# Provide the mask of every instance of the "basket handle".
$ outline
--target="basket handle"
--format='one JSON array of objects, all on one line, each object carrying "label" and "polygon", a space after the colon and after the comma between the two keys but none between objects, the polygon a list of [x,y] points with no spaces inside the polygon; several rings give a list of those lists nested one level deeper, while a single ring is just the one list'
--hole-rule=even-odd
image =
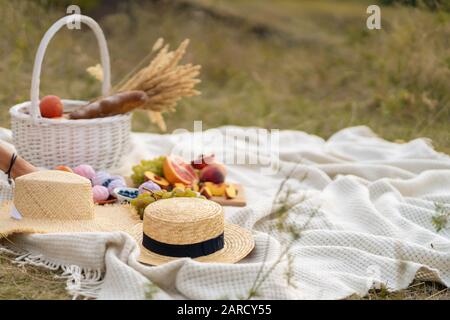
[{"label": "basket handle", "polygon": [[93,31],[97,39],[100,51],[101,63],[103,70],[102,95],[107,95],[110,91],[111,87],[110,70],[110,61],[108,47],[102,30],[96,21],[86,15],[73,14],[62,18],[55,22],[47,31],[41,41],[36,55],[33,69],[30,95],[31,97],[31,106],[30,111],[33,123],[35,123],[41,116],[39,105],[39,93],[41,69],[46,49],[50,41],[56,33],[58,31],[66,24],[71,23],[76,19],[88,25]]}]

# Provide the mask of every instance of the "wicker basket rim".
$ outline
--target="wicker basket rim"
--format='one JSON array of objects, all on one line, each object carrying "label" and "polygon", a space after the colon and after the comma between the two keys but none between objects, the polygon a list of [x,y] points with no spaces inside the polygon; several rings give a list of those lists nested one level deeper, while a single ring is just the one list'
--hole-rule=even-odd
[{"label": "wicker basket rim", "polygon": [[[109,123],[122,120],[127,119],[132,116],[130,112],[125,114],[115,115],[110,117],[87,119],[79,119],[75,120],[69,119],[61,119],[43,118],[39,118],[37,123],[41,124],[56,125],[87,125],[89,124],[96,125],[100,123]],[[32,118],[30,114],[28,114],[21,112],[24,108],[31,106],[31,101],[27,101],[22,103],[17,104],[10,108],[9,112],[12,117],[23,120],[27,121],[32,122]],[[73,105],[77,105],[81,106],[89,102],[81,100],[62,99],[63,104]]]}]

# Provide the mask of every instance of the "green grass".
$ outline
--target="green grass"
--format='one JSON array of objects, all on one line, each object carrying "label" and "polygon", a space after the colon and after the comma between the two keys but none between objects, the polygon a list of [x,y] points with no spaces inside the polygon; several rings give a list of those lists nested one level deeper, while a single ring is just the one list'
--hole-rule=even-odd
[{"label": "green grass", "polygon": [[[334,1],[304,1],[284,0],[277,2],[249,0],[241,1],[197,1],[190,2],[220,13],[222,20],[200,10],[178,10],[175,5],[157,6],[151,4],[131,5],[99,18],[105,31],[111,52],[114,84],[118,82],[140,61],[147,55],[153,43],[161,35],[175,45],[188,36],[192,41],[187,60],[203,65],[201,90],[202,96],[181,102],[177,113],[168,115],[169,131],[180,127],[192,129],[192,121],[202,119],[206,128],[228,124],[261,126],[267,128],[296,129],[326,137],[344,127],[363,124],[371,127],[380,135],[391,140],[407,140],[423,136],[431,138],[439,150],[450,152],[450,136],[448,130],[450,91],[449,15],[410,8],[396,7],[382,7],[382,31],[368,31],[365,27],[367,1],[343,1],[338,4]],[[5,1],[0,3],[1,38],[0,65],[4,79],[0,96],[0,125],[9,126],[8,108],[16,103],[28,99],[33,57],[41,37],[52,21],[61,15],[62,9],[42,9],[37,5],[22,1],[13,5]],[[87,99],[95,97],[99,92],[99,85],[86,74],[85,68],[98,62],[98,54],[93,35],[86,31],[78,32],[62,30],[50,45],[44,64],[41,90],[43,94],[55,94],[65,97]],[[140,131],[158,131],[143,117],[134,117],[134,129]],[[261,26],[271,32],[258,34],[254,29]],[[226,17],[238,18],[238,23]]]},{"label": "green grass", "polygon": [[[192,39],[186,60],[202,64],[201,96],[181,102],[176,113],[167,115],[169,132],[179,127],[193,130],[193,120],[203,120],[204,129],[228,124],[302,130],[326,138],[338,130],[350,126],[367,125],[384,138],[395,141],[404,141],[419,137],[430,137],[438,150],[450,153],[449,121],[450,117],[450,13],[421,10],[410,7],[382,6],[382,31],[369,31],[365,28],[366,8],[373,1],[281,0],[276,2],[265,0],[191,0],[181,9],[176,3],[159,6],[143,1],[108,9],[108,15],[100,14],[104,8],[100,6],[95,12],[106,35],[111,53],[113,82],[117,83],[140,61],[148,54],[155,40],[161,35],[175,46],[186,37]],[[28,99],[33,59],[41,37],[53,21],[64,14],[64,8],[52,6],[44,8],[32,1],[0,1],[0,75],[1,79],[0,102],[0,126],[9,126],[8,108],[15,104]],[[84,70],[99,61],[95,37],[84,27],[82,31],[61,30],[51,44],[44,62],[41,89],[42,94],[55,94],[65,98],[90,99],[99,94],[100,87]],[[23,270],[0,259],[0,267],[10,270],[0,276],[0,297],[20,297],[21,292],[5,291],[12,279],[22,275]],[[144,117],[134,116],[133,129],[139,131],[159,131]],[[29,289],[22,297],[46,297],[50,292],[42,291],[30,276]],[[424,284],[417,287],[428,297],[428,288],[435,285]]]}]

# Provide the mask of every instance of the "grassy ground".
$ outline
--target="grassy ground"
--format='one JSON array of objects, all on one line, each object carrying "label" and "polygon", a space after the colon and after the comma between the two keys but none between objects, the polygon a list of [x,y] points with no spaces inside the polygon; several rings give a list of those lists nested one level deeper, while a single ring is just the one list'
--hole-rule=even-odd
[{"label": "grassy ground", "polygon": [[[382,30],[370,31],[365,28],[366,8],[370,1],[318,1],[281,0],[276,2],[263,0],[192,0],[154,5],[151,0],[90,8],[105,31],[111,53],[114,83],[118,82],[140,61],[147,55],[154,41],[161,36],[175,45],[185,38],[192,39],[188,60],[203,65],[201,90],[202,96],[181,102],[177,113],[167,116],[169,131],[180,127],[192,129],[193,121],[201,119],[205,128],[229,124],[300,130],[326,137],[344,127],[365,124],[386,139],[401,141],[424,136],[431,139],[438,150],[450,153],[449,121],[450,117],[450,31],[450,14],[399,7],[382,7]],[[53,21],[64,14],[64,8],[50,7],[44,8],[35,2],[0,0],[0,75],[3,79],[0,94],[0,126],[9,126],[8,107],[28,99],[33,58],[42,35]],[[69,98],[88,99],[99,94],[99,86],[84,70],[99,61],[94,36],[83,28],[83,32],[62,30],[50,45],[43,68],[41,92]],[[63,298],[62,283],[56,285],[47,272],[42,275],[44,283],[52,283],[47,291],[35,278],[41,274],[35,270],[17,268],[0,258],[0,297],[21,298],[45,298],[52,294]],[[411,290],[398,294],[405,298],[450,296],[435,284],[416,284]],[[134,117],[134,131],[158,131],[145,117]],[[18,291],[8,287],[13,279],[25,279]],[[369,297],[383,298],[385,294],[373,292]]]},{"label": "grassy ground", "polygon": [[70,298],[65,291],[65,281],[61,279],[56,279],[57,274],[40,268],[30,266],[24,267],[19,267],[10,262],[11,256],[0,255],[0,300],[5,299],[66,299]]}]

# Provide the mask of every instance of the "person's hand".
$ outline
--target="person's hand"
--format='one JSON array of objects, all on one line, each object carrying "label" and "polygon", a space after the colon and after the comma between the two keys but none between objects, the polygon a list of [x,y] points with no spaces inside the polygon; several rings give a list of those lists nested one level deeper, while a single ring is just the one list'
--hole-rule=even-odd
[{"label": "person's hand", "polygon": [[[38,170],[37,168],[19,156],[17,158],[11,170],[11,178],[15,179],[15,178]],[[9,169],[12,157],[14,153],[8,148],[0,144],[0,170],[6,173]]]}]

